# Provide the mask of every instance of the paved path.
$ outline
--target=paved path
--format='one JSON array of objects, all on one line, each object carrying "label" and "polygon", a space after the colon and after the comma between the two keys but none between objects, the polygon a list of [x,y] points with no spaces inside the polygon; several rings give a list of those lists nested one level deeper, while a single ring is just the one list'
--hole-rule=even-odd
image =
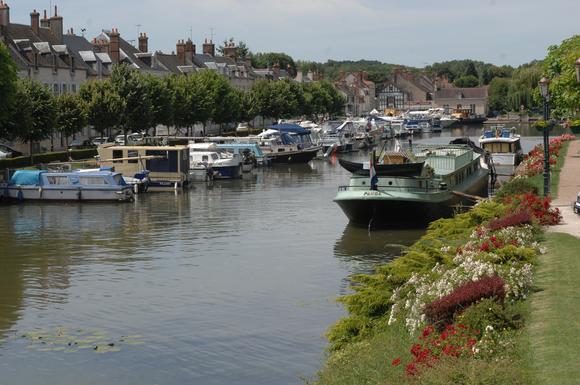
[{"label": "paved path", "polygon": [[572,202],[576,201],[577,194],[580,192],[580,140],[575,140],[570,143],[564,165],[560,173],[560,178],[558,188],[558,198],[551,203],[560,209],[563,217],[562,224],[549,227],[547,231],[568,233],[580,238],[580,215],[575,214],[572,209]]}]

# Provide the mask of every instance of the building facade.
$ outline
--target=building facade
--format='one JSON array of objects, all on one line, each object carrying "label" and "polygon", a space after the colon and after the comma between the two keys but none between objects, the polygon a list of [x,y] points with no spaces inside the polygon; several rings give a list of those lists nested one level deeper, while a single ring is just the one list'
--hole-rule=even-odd
[{"label": "building facade", "polygon": [[337,89],[345,98],[345,114],[348,116],[361,116],[367,114],[376,107],[376,90],[375,83],[367,79],[367,73],[363,71],[359,71],[357,72],[353,72],[341,74],[339,80],[334,84]]},{"label": "building facade", "polygon": [[437,107],[441,107],[451,111],[455,109],[469,109],[472,114],[487,116],[489,111],[488,104],[489,104],[488,89],[487,85],[482,87],[464,88],[444,88],[435,92],[434,98],[434,102]]}]

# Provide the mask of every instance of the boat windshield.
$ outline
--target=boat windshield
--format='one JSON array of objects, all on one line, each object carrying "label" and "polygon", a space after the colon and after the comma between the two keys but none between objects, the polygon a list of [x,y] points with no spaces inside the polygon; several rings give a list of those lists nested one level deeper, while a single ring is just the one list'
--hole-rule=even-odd
[{"label": "boat windshield", "polygon": [[491,143],[484,143],[483,145],[483,149],[491,153],[508,153],[513,152],[510,143],[500,142],[493,142]]}]

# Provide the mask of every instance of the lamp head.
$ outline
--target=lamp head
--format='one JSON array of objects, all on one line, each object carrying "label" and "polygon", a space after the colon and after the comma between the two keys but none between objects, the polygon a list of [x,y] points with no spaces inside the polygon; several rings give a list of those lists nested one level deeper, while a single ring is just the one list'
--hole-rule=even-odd
[{"label": "lamp head", "polygon": [[545,99],[548,97],[549,93],[549,85],[550,81],[545,77],[542,77],[539,83],[540,92],[543,98]]}]

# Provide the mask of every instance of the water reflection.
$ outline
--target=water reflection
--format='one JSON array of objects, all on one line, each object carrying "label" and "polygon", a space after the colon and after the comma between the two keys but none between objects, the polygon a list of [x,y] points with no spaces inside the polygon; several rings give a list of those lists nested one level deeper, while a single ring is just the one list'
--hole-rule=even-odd
[{"label": "water reflection", "polygon": [[372,271],[376,265],[388,262],[399,256],[404,249],[412,244],[424,234],[425,230],[419,230],[415,229],[407,230],[389,229],[368,231],[368,229],[347,225],[344,230],[341,237],[337,240],[334,246],[334,250],[335,256],[344,262],[349,264],[354,273],[367,273]]}]

